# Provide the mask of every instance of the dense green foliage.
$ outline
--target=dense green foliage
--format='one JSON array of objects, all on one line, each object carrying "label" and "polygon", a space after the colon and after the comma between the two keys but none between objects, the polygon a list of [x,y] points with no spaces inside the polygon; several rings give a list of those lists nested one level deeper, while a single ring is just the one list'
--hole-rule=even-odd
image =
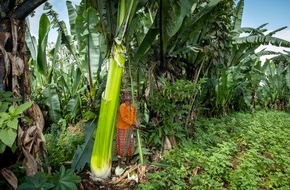
[{"label": "dense green foliage", "polygon": [[158,171],[148,175],[150,179],[146,185],[139,185],[139,189],[240,189],[248,190],[253,189],[290,189],[290,184],[289,180],[290,172],[289,168],[290,160],[289,154],[290,150],[290,117],[289,113],[269,111],[260,111],[252,114],[248,113],[237,113],[217,119],[199,119],[196,123],[196,128],[195,137],[189,142],[167,152],[161,163],[165,166]]},{"label": "dense green foliage", "polygon": [[18,190],[51,190],[49,189],[56,190],[77,190],[77,188],[76,184],[80,182],[80,177],[74,175],[74,171],[71,169],[66,170],[64,166],[61,166],[59,170],[51,174],[43,173],[38,173],[34,176],[30,176],[25,178],[25,180],[22,184],[21,183],[17,189]]},{"label": "dense green foliage", "polygon": [[76,150],[78,145],[83,144],[84,140],[84,134],[83,136],[82,126],[78,125],[79,126],[70,126],[66,129],[66,125],[62,125],[61,129],[59,130],[56,126],[52,126],[51,132],[45,135],[46,143],[49,159],[50,166],[51,166],[53,170],[57,170],[62,165],[69,167],[71,164],[72,158]]}]

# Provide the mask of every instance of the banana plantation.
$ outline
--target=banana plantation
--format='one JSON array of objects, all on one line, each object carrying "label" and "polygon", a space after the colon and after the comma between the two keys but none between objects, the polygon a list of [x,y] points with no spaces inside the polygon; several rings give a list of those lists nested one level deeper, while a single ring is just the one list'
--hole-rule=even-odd
[{"label": "banana plantation", "polygon": [[[124,189],[198,189],[204,190],[227,189],[249,190],[290,189],[290,52],[279,53],[264,49],[256,51],[262,45],[290,48],[289,41],[274,36],[285,28],[268,31],[266,22],[255,28],[241,26],[245,0],[118,0],[114,1],[98,0],[82,0],[76,5],[66,0],[68,22],[59,19],[59,14],[47,0],[0,0],[0,189],[35,190],[46,189],[67,190]],[[123,113],[120,106],[124,101],[130,104],[129,114],[134,109],[133,118],[127,129],[118,126]],[[39,22],[38,34],[34,36],[31,31],[35,24],[28,19],[41,4],[43,9]],[[49,36],[52,31],[57,31],[57,39],[51,43]],[[261,62],[262,56],[272,56]]]}]

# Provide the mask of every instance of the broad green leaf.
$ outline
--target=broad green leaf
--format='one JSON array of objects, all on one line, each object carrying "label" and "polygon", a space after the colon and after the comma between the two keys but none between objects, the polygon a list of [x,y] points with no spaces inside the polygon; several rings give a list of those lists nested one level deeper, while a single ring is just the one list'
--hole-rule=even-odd
[{"label": "broad green leaf", "polygon": [[159,33],[159,30],[158,29],[150,28],[146,35],[142,41],[141,44],[138,49],[135,55],[135,60],[137,61],[145,55],[146,55],[146,54],[151,47],[156,38],[156,37]]},{"label": "broad green leaf", "polygon": [[44,90],[43,94],[45,98],[45,103],[48,107],[49,109],[49,113],[50,119],[54,122],[58,122],[61,118],[61,110],[59,97],[57,93],[55,88],[49,86]]},{"label": "broad green leaf", "polygon": [[16,135],[16,130],[10,128],[8,129],[1,129],[0,132],[0,140],[5,144],[10,147],[12,147],[14,142],[15,142],[17,134]]},{"label": "broad green leaf", "polygon": [[55,185],[54,190],[77,190],[77,188],[76,184],[80,182],[80,177],[74,175],[74,170],[71,169],[65,170],[65,167],[63,166],[61,166],[60,171],[57,171],[54,175]]},{"label": "broad green leaf", "polygon": [[[241,28],[242,19],[244,6],[244,0],[240,0],[237,5],[235,9],[234,21],[233,28],[234,26],[233,30],[240,30]],[[239,33],[236,33],[238,34],[234,37],[239,37]]]},{"label": "broad green leaf", "polygon": [[13,120],[8,120],[7,125],[9,127],[13,129],[17,130],[18,122],[18,118],[14,117],[16,118],[11,119]]},{"label": "broad green leaf", "polygon": [[161,10],[162,12],[162,26],[159,27],[162,27],[163,39],[163,51],[165,54],[167,47],[167,46],[170,40],[179,30],[180,29],[184,19],[186,15],[188,15],[191,11],[192,5],[197,2],[196,1],[188,0],[180,0],[176,1],[163,1],[163,5]]},{"label": "broad green leaf", "polygon": [[[173,7],[174,9],[176,20],[173,22],[175,22],[173,26],[168,32],[169,37],[171,37],[175,35],[177,33],[181,26],[185,17],[189,12],[190,14],[191,9],[193,4],[197,2],[197,0],[181,0]],[[169,14],[172,14],[172,12],[170,13],[169,11]]]},{"label": "broad green leaf", "polygon": [[40,73],[44,75],[47,73],[47,66],[46,51],[48,36],[48,35],[50,28],[50,22],[46,14],[42,14],[40,18],[39,27],[38,39],[38,43],[37,62],[37,68]]},{"label": "broad green leaf", "polygon": [[9,114],[5,112],[0,112],[0,118],[4,120],[7,120],[11,117],[10,114]]},{"label": "broad green leaf", "polygon": [[288,66],[286,74],[285,78],[286,76],[286,84],[289,89],[290,89],[290,67]]},{"label": "broad green leaf", "polygon": [[9,104],[8,102],[0,102],[0,112],[4,112],[7,111]]},{"label": "broad green leaf", "polygon": [[21,114],[29,108],[31,107],[34,102],[32,101],[28,101],[30,102],[24,102],[26,103],[22,104],[15,108],[14,113],[13,111],[12,116],[16,116]]},{"label": "broad green leaf", "polygon": [[77,95],[77,91],[79,87],[79,86],[81,83],[81,78],[82,74],[79,68],[77,68],[74,74],[74,81],[73,86],[70,87],[73,89],[69,89],[71,92],[71,96],[74,97]]},{"label": "broad green leaf", "polygon": [[61,40],[62,36],[60,32],[58,32],[58,35],[56,43],[54,49],[52,63],[52,70],[53,68],[54,70],[57,65],[58,61],[59,50],[61,46]]},{"label": "broad green leaf", "polygon": [[71,2],[70,1],[66,1],[66,4],[68,12],[70,27],[70,29],[71,35],[75,35],[76,33],[75,24],[76,24],[75,20],[77,16],[75,8],[73,7]]},{"label": "broad green leaf", "polygon": [[1,99],[5,98],[9,98],[13,96],[13,93],[10,91],[6,91],[4,92],[0,92],[0,95]]},{"label": "broad green leaf", "polygon": [[204,17],[206,17],[208,13],[210,13],[211,10],[219,4],[222,0],[211,0],[195,15],[194,14],[194,18],[191,19],[183,29],[182,31],[182,35],[187,35],[187,33],[190,33],[193,28],[193,27],[198,21]]},{"label": "broad green leaf", "polygon": [[0,141],[0,154],[1,154],[5,151],[6,147],[6,146],[2,141],[1,139]]},{"label": "broad green leaf", "polygon": [[78,172],[82,171],[84,169],[85,165],[90,163],[90,160],[93,147],[93,142],[94,144],[93,137],[93,132],[95,129],[96,123],[90,121],[88,122],[87,122],[84,128],[85,128],[85,142],[83,145],[79,146],[78,147],[72,159],[72,163],[71,167]]},{"label": "broad green leaf", "polygon": [[8,110],[9,114],[13,115],[12,114],[14,113],[15,109],[13,105],[11,105]]},{"label": "broad green leaf", "polygon": [[[68,112],[74,112],[75,108],[76,107],[78,102],[77,99],[73,98],[71,99],[70,99],[66,106],[66,109]],[[72,114],[74,113],[70,113]]]},{"label": "broad green leaf", "polygon": [[17,189],[18,190],[46,190],[50,189],[55,186],[54,185],[46,180],[46,179],[38,175],[34,176],[25,177],[25,182],[20,185]]},{"label": "broad green leaf", "polygon": [[232,42],[235,44],[250,44],[255,45],[253,44],[263,45],[267,45],[271,44],[277,46],[290,47],[290,42],[286,40],[280,38],[269,36],[253,35],[255,36],[248,36],[237,38]]}]

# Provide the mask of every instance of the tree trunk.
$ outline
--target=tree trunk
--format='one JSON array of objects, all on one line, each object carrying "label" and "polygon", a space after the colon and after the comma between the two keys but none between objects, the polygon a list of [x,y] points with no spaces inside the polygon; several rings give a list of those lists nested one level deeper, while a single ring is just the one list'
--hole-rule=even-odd
[{"label": "tree trunk", "polygon": [[[25,18],[38,6],[46,0],[25,0],[22,4],[16,5],[14,0],[6,0],[5,3],[0,3],[0,62],[0,91],[9,91],[13,92],[13,96],[16,97],[21,98],[22,102],[31,101],[31,93],[30,74],[28,60],[29,62],[29,53],[26,45],[25,38],[26,25]],[[38,151],[46,155],[45,143],[42,132],[44,125],[44,121],[42,113],[37,104],[34,103],[24,114],[32,120],[29,123],[19,119],[17,142],[18,150],[12,155],[23,161],[21,162],[26,169],[26,175],[33,175],[38,171],[40,171],[41,167],[38,155]],[[6,163],[3,161],[8,155],[10,159],[11,152],[8,147],[7,150],[1,155],[0,153],[0,163]],[[6,164],[2,164],[1,168],[14,164],[9,162]],[[45,156],[44,161],[48,158]]]}]

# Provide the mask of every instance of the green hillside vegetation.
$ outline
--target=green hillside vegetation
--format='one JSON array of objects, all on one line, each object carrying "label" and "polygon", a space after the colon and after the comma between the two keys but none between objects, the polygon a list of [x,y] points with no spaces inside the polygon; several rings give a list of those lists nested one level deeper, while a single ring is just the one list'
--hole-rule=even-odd
[{"label": "green hillside vegetation", "polygon": [[290,183],[289,179],[290,173],[290,113],[270,111],[259,111],[255,113],[237,113],[217,119],[199,119],[196,123],[196,131],[193,139],[173,150],[167,151],[159,164],[163,167],[154,173],[148,174],[149,180],[147,184],[138,186],[138,189],[198,189],[203,190],[207,189],[216,190],[229,189],[244,190],[267,189],[290,189]]}]

